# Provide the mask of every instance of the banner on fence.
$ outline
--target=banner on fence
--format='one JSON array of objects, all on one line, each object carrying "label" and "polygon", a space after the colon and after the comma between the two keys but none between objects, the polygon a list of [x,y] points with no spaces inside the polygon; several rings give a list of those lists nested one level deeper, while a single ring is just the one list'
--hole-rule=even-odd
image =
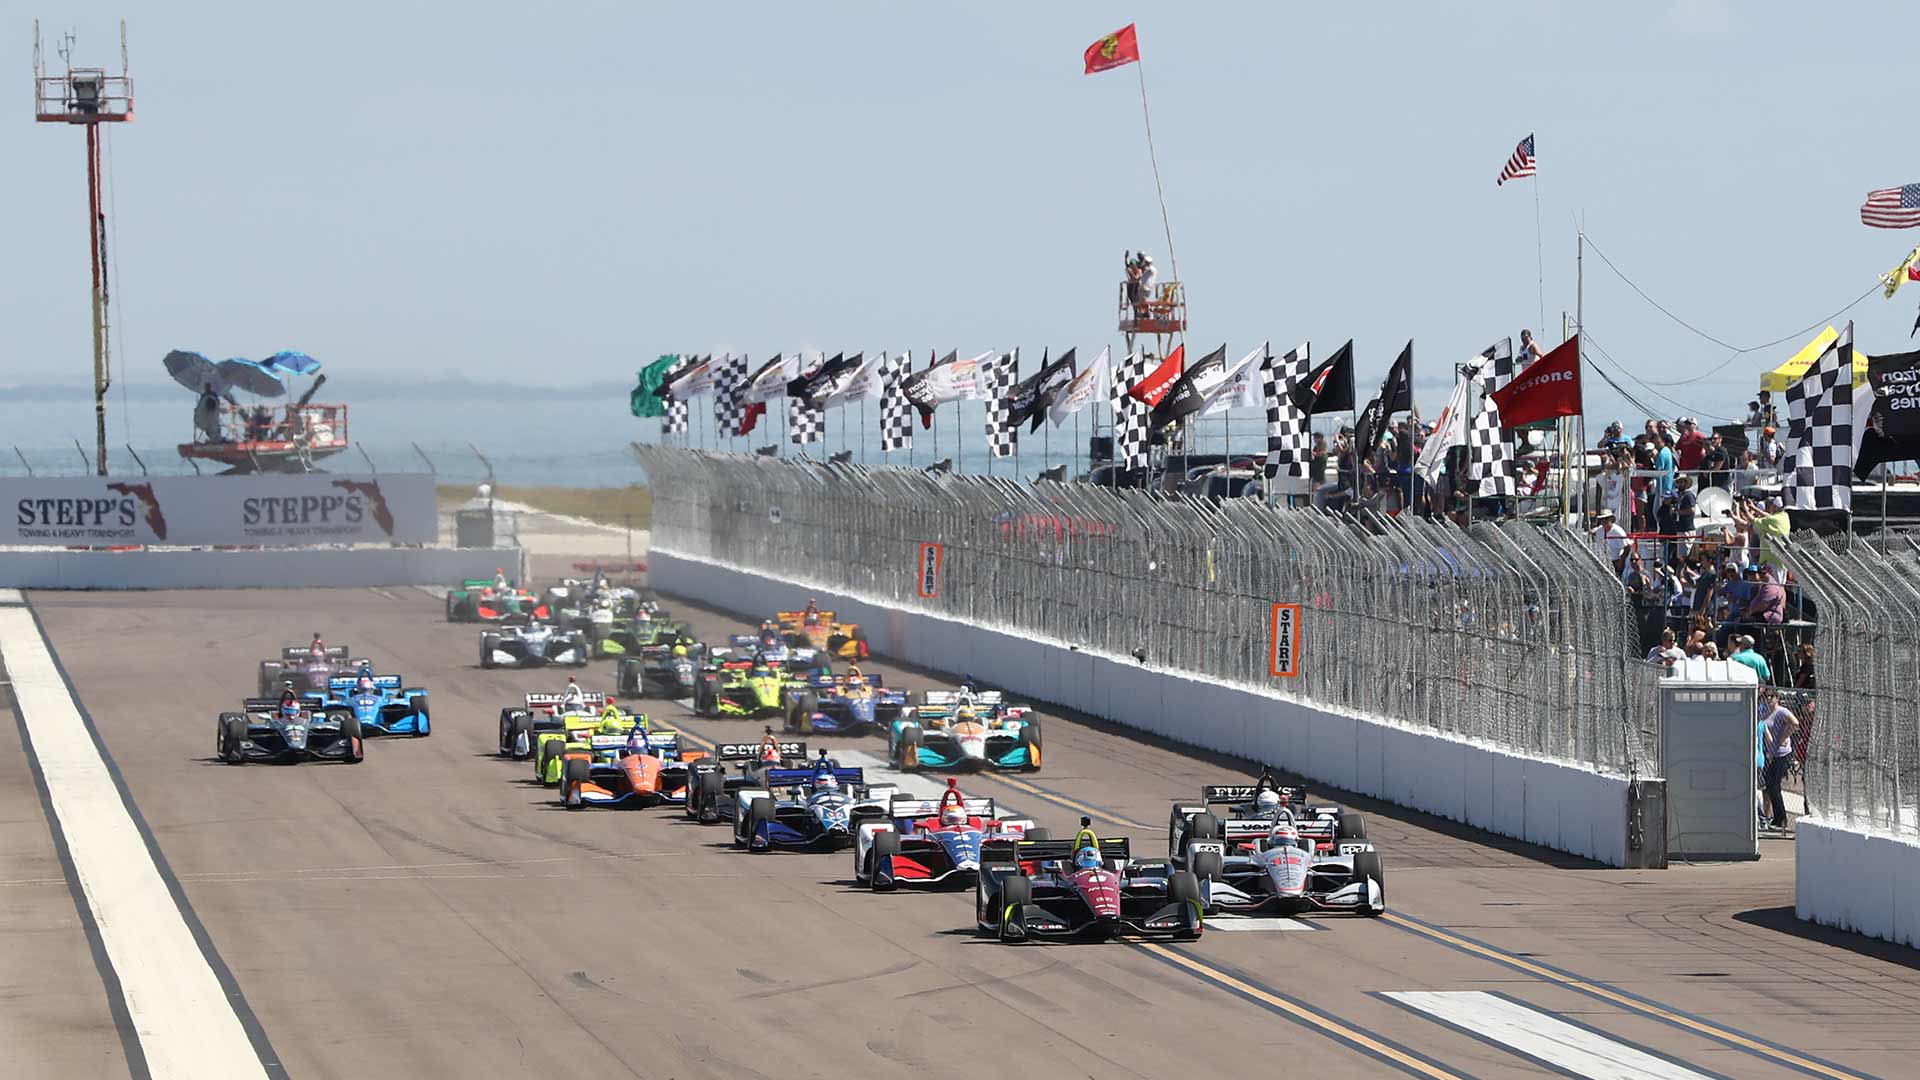
[{"label": "banner on fence", "polygon": [[920,559],[919,578],[917,591],[919,596],[925,598],[938,598],[944,549],[941,543],[927,542],[920,545]]},{"label": "banner on fence", "polygon": [[434,476],[424,473],[361,475],[306,473],[250,476],[0,478],[0,506],[5,506],[0,545],[113,546],[296,546],[371,543],[432,544],[439,535]]},{"label": "banner on fence", "polygon": [[1270,674],[1275,677],[1295,677],[1299,675],[1299,657],[1298,653],[1301,611],[1301,605],[1296,603],[1277,603],[1272,605],[1270,637]]}]

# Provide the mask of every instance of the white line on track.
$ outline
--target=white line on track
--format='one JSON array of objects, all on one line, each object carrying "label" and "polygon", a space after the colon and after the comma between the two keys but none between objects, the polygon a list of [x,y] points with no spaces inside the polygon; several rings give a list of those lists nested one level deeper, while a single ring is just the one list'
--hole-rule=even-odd
[{"label": "white line on track", "polygon": [[1569,1075],[1594,1080],[1710,1080],[1711,1076],[1568,1022],[1505,997],[1478,991],[1450,992],[1394,992],[1381,995],[1430,1018]]},{"label": "white line on track", "polygon": [[1325,928],[1300,919],[1290,918],[1260,917],[1233,915],[1209,915],[1204,922],[1207,931],[1242,932],[1270,932],[1319,931]]},{"label": "white line on track", "polygon": [[0,648],[13,682],[12,689],[49,793],[50,802],[153,1078],[263,1077],[267,1074],[231,1002],[175,902],[107,768],[33,618],[18,590],[0,590]]}]

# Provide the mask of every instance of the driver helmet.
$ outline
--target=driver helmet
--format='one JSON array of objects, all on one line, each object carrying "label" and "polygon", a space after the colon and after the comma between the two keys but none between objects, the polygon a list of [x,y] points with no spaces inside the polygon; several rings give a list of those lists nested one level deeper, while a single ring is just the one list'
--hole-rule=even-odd
[{"label": "driver helmet", "polygon": [[1289,846],[1297,844],[1299,839],[1299,833],[1290,816],[1283,816],[1276,820],[1269,832],[1268,837],[1271,846]]},{"label": "driver helmet", "polygon": [[567,703],[576,703],[584,701],[584,693],[578,685],[576,680],[570,677],[566,688],[563,694],[563,701]]},{"label": "driver helmet", "polygon": [[1257,814],[1264,816],[1271,816],[1277,813],[1283,804],[1280,794],[1276,791],[1270,790],[1261,790],[1255,797],[1255,809]]},{"label": "driver helmet", "polygon": [[316,632],[313,636],[310,646],[310,654],[316,656],[323,656],[326,651],[326,647],[323,642],[321,635]]},{"label": "driver helmet", "polygon": [[600,716],[599,731],[603,734],[619,734],[622,728],[622,720],[617,707],[609,704]]},{"label": "driver helmet", "polygon": [[840,786],[838,778],[830,765],[824,765],[817,770],[814,779],[813,786],[815,793],[838,793]]},{"label": "driver helmet", "polygon": [[865,679],[858,666],[851,666],[848,670],[845,679],[846,686],[851,689],[857,689],[865,686]]},{"label": "driver helmet", "polygon": [[773,673],[770,667],[763,661],[756,663],[751,670],[752,677],[760,678],[771,677]]},{"label": "driver helmet", "polygon": [[375,689],[374,682],[370,674],[363,670],[358,678],[356,689],[361,692],[370,692]]},{"label": "driver helmet", "polygon": [[954,716],[955,722],[977,722],[977,712],[971,705],[963,704],[956,709]]},{"label": "driver helmet", "polygon": [[961,801],[955,799],[946,801],[942,809],[941,820],[943,825],[958,826],[966,824],[968,819],[964,805]]},{"label": "driver helmet", "polygon": [[769,732],[763,739],[760,746],[760,758],[763,763],[778,762],[781,757],[778,740]]},{"label": "driver helmet", "polygon": [[1102,864],[1100,852],[1097,846],[1089,845],[1078,848],[1073,855],[1073,862],[1076,868],[1082,870],[1092,870],[1099,869]]},{"label": "driver helmet", "polygon": [[279,709],[282,716],[288,719],[296,717],[300,711],[298,698],[292,690],[288,689],[282,694],[279,705]]},{"label": "driver helmet", "polygon": [[686,657],[688,654],[687,646],[683,644],[677,644],[673,646],[672,655],[676,657]]}]

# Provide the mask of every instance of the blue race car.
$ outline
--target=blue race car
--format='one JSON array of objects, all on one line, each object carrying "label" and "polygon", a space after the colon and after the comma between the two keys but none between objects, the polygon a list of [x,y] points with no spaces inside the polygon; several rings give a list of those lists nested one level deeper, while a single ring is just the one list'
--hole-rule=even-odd
[{"label": "blue race car", "polygon": [[326,694],[308,693],[305,699],[330,708],[350,709],[356,717],[364,735],[404,735],[423,737],[432,734],[428,694],[424,688],[402,688],[402,677],[398,675],[374,675],[370,665],[362,665],[356,675],[329,678]]},{"label": "blue race car", "polygon": [[1042,736],[1039,721],[1029,707],[1008,705],[999,691],[975,691],[965,687],[957,691],[927,691],[918,705],[889,726],[889,749],[892,766],[902,771],[935,770],[974,771],[988,769],[1036,771],[1041,767]]},{"label": "blue race car", "polygon": [[849,667],[845,675],[837,676],[828,671],[818,672],[809,679],[807,687],[790,689],[785,730],[804,734],[869,735],[888,728],[906,713],[907,695],[904,691],[886,689],[879,674],[864,676],[858,667]]},{"label": "blue race car", "polygon": [[893,786],[866,788],[862,768],[841,768],[823,750],[810,767],[790,769],[770,768],[761,773],[762,785],[735,791],[735,846],[757,853],[783,848],[822,851],[840,850],[851,844],[862,822],[888,820],[890,800],[897,791]]}]

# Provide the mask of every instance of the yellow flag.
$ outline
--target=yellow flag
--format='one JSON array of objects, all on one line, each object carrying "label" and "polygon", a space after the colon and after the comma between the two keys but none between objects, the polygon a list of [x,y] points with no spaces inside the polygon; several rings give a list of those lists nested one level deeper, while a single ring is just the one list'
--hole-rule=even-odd
[{"label": "yellow flag", "polygon": [[1920,259],[1920,247],[1916,247],[1905,258],[1901,264],[1882,278],[1885,289],[1884,296],[1891,299],[1908,277],[1908,273]]}]

